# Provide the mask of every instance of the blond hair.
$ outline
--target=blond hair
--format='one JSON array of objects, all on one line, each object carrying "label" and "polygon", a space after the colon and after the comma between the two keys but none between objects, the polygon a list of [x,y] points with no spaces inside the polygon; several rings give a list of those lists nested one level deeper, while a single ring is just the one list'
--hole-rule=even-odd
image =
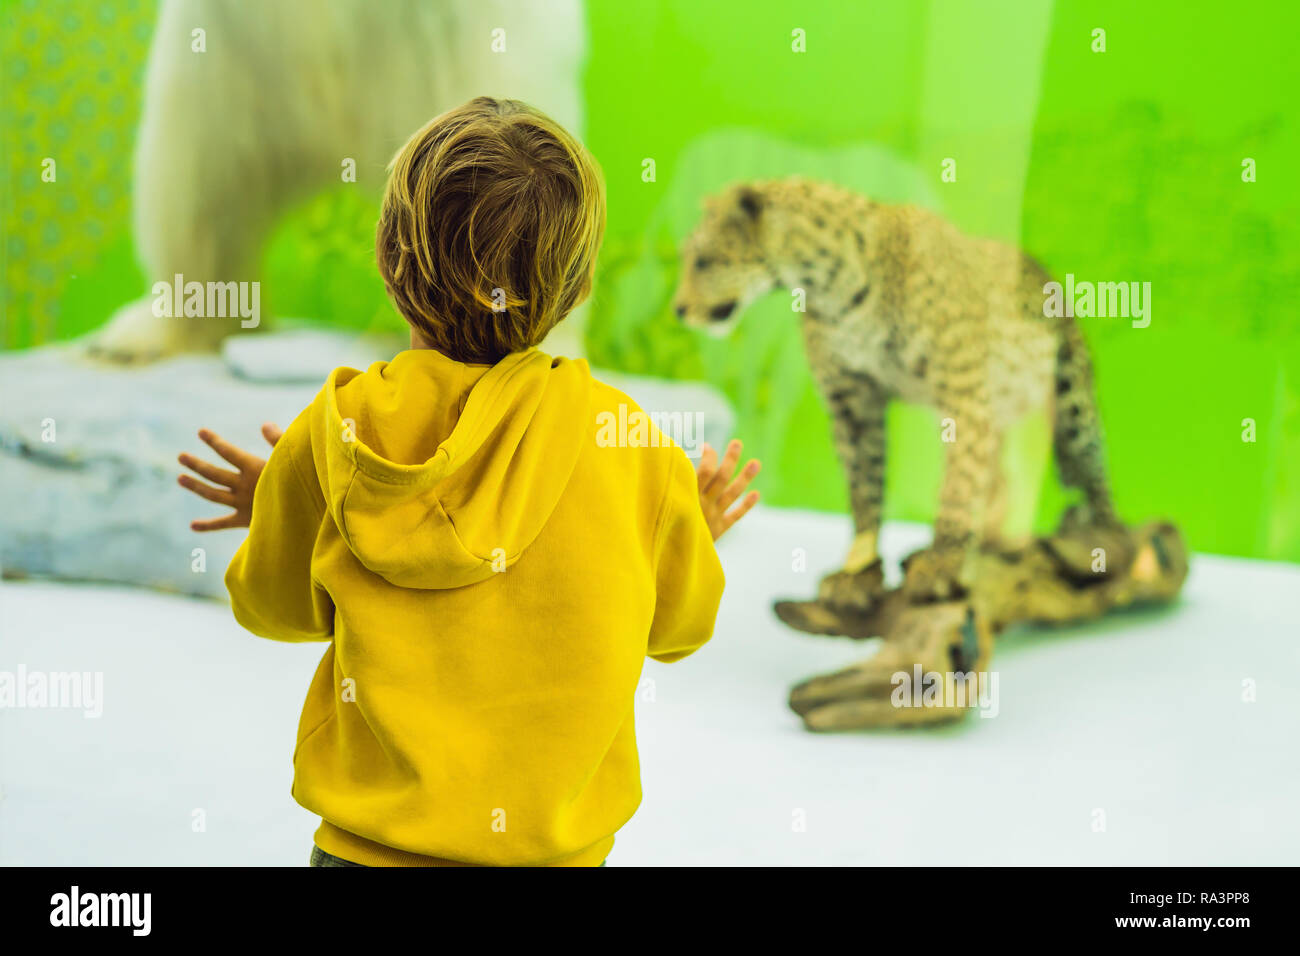
[{"label": "blond hair", "polygon": [[376,257],[386,287],[398,310],[435,348],[459,362],[494,363],[509,353],[533,347],[589,294],[605,219],[604,185],[597,164],[584,147],[560,125],[526,104],[481,96],[432,120],[409,139],[392,160],[376,235]]}]

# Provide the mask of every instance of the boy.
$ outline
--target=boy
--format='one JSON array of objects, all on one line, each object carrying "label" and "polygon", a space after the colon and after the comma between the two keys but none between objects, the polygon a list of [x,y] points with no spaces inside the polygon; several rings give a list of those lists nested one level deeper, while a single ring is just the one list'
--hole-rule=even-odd
[{"label": "boy", "polygon": [[522,103],[479,98],[428,123],[397,153],[385,194],[376,239],[378,263],[391,298],[411,326],[411,349],[366,371],[335,369],[312,405],[284,431],[263,427],[275,450],[265,463],[205,431],[199,436],[239,470],[233,473],[182,454],[179,461],[222,488],[181,476],[181,485],[236,510],[224,518],[194,524],[195,530],[250,526],[225,578],[237,621],[255,634],[279,640],[330,642],[308,692],[297,735],[293,796],[323,819],[314,839],[313,865],[600,865],[641,799],[632,703],[645,656],[675,662],[709,640],[724,584],[713,542],[758,500],[752,491],[731,510],[759,469],[752,461],[730,482],[741,448],[732,441],[721,463],[707,447],[697,473],[678,447],[606,447],[595,439],[597,416],[632,400],[591,378],[585,362],[547,356],[534,347],[590,290],[604,219],[603,183],[593,159],[564,129]]}]

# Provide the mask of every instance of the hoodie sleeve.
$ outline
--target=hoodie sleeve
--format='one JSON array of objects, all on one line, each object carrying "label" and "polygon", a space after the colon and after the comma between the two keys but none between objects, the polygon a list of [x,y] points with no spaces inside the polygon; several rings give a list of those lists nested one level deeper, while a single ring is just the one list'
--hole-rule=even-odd
[{"label": "hoodie sleeve", "polygon": [[258,636],[290,642],[332,639],[334,608],[329,595],[312,580],[311,565],[314,546],[325,511],[324,497],[317,482],[304,480],[296,457],[305,453],[310,461],[309,415],[305,412],[291,424],[272,451],[256,487],[249,534],[230,563],[224,579],[237,623]]},{"label": "hoodie sleeve", "polygon": [[711,638],[724,586],[724,576],[712,537],[700,505],[696,473],[690,461],[680,449],[673,449],[675,457],[659,519],[655,550],[656,602],[647,654],[658,662],[671,663],[690,655]]}]

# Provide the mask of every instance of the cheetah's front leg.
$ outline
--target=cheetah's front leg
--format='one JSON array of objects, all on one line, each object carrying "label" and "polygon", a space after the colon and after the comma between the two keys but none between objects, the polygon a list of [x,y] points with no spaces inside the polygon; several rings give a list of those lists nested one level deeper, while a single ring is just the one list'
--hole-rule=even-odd
[{"label": "cheetah's front leg", "polygon": [[905,565],[904,592],[912,602],[953,600],[965,596],[970,586],[969,574],[977,549],[981,521],[997,465],[998,434],[994,427],[984,386],[971,383],[971,387],[950,395],[945,407],[953,410],[943,423],[941,434],[946,444],[945,468],[933,542],[929,549],[912,556]]},{"label": "cheetah's front leg", "polygon": [[842,569],[849,572],[861,571],[879,558],[877,547],[882,515],[886,441],[886,411],[888,395],[875,380],[861,374],[837,373],[827,377],[822,386],[832,418],[835,449],[844,469],[849,488],[854,523],[855,537]]},{"label": "cheetah's front leg", "polygon": [[827,377],[822,386],[832,418],[835,447],[844,469],[849,488],[855,535],[841,571],[830,574],[820,584],[819,597],[832,604],[868,608],[884,591],[883,572],[878,550],[878,541],[882,515],[885,468],[887,392],[874,380],[861,374],[837,373]]}]

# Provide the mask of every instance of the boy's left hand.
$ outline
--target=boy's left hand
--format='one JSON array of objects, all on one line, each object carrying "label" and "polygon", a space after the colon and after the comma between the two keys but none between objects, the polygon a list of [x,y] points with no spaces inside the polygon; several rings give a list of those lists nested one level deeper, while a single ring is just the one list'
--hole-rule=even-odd
[{"label": "boy's left hand", "polygon": [[744,447],[740,441],[734,439],[729,443],[723,459],[719,463],[716,451],[707,443],[703,445],[701,457],[697,469],[697,476],[701,506],[711,533],[715,541],[755,506],[759,498],[758,491],[749,491],[735,508],[731,508],[760,470],[760,461],[752,460],[732,479]]},{"label": "boy's left hand", "polygon": [[[181,464],[219,486],[214,487],[183,474],[177,479],[180,485],[205,499],[233,507],[232,513],[216,519],[196,520],[191,523],[191,531],[202,532],[250,526],[254,490],[267,461],[231,444],[210,430],[200,429],[197,435],[223,459],[237,468],[237,473],[215,466],[186,453],[179,454],[178,460]],[[279,426],[270,423],[262,425],[262,435],[273,448],[283,434]]]}]

